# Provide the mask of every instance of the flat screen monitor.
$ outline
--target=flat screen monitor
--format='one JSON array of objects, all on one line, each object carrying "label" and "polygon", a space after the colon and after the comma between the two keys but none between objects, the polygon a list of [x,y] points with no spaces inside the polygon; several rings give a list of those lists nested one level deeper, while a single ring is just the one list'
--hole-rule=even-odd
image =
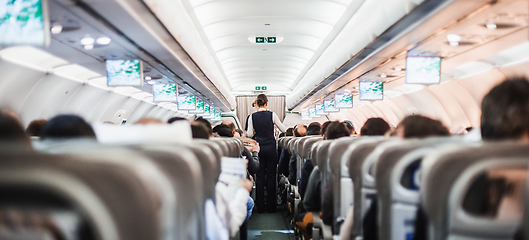
[{"label": "flat screen monitor", "polygon": [[302,111],[301,114],[301,119],[304,120],[311,120],[313,119],[309,116],[309,112],[307,111]]},{"label": "flat screen monitor", "polygon": [[106,60],[107,82],[107,86],[143,86],[143,80],[142,61],[138,59],[132,60],[125,60],[119,59],[117,60]]},{"label": "flat screen monitor", "polygon": [[309,108],[308,113],[309,111],[309,117],[313,118],[314,117],[319,117],[316,113],[316,109],[312,107],[313,108]]},{"label": "flat screen monitor", "polygon": [[0,1],[0,45],[8,46],[9,45],[28,45],[47,46],[49,43],[49,21],[47,15],[47,5],[45,0],[37,0],[27,1],[19,0],[15,1],[11,0]]},{"label": "flat screen monitor", "polygon": [[440,57],[424,57],[408,56],[406,60],[406,83],[411,84],[436,84],[440,83],[441,59]]},{"label": "flat screen monitor", "polygon": [[383,82],[373,82],[361,81],[359,85],[360,91],[360,100],[383,100]]},{"label": "flat screen monitor", "polygon": [[222,120],[221,116],[221,112],[219,110],[217,113],[216,111],[214,118],[211,119],[214,121],[220,121]]},{"label": "flat screen monitor", "polygon": [[204,113],[204,102],[200,100],[197,100],[196,103],[196,108],[197,109],[188,111],[188,113],[200,114]]},{"label": "flat screen monitor", "polygon": [[154,84],[153,86],[152,84],[153,96],[153,101],[158,102],[177,102],[177,85],[175,84]]},{"label": "flat screen monitor", "polygon": [[324,105],[323,103],[324,109],[324,111],[328,113],[331,112],[338,112],[341,110],[337,108],[336,109],[335,100],[324,100]]},{"label": "flat screen monitor", "polygon": [[190,95],[178,95],[178,109],[181,110],[196,110],[196,104],[197,106],[196,100],[196,96]]},{"label": "flat screen monitor", "polygon": [[316,114],[319,115],[327,115],[329,114],[324,111],[324,105],[322,104],[316,104],[315,106]]},{"label": "flat screen monitor", "polygon": [[353,108],[353,95],[351,94],[347,94],[343,93],[345,94],[336,94],[335,97],[335,107],[338,108]]},{"label": "flat screen monitor", "polygon": [[204,105],[204,111],[202,115],[203,116],[209,116],[210,114],[210,105],[206,103]]}]

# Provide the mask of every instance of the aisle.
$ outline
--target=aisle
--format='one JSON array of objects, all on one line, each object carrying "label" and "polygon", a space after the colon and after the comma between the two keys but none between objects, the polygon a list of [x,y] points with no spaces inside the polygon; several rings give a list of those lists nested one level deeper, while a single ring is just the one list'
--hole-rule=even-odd
[{"label": "aisle", "polygon": [[249,222],[248,229],[248,239],[251,240],[294,240],[294,235],[293,230],[290,229],[286,219],[284,217],[284,212],[278,209],[277,213],[264,213],[262,214],[254,213],[251,218]]}]

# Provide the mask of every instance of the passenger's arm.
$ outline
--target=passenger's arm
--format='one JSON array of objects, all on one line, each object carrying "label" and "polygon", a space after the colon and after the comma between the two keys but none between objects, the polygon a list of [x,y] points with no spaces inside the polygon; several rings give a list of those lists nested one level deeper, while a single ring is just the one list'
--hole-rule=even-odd
[{"label": "passenger's arm", "polygon": [[283,133],[286,132],[287,129],[281,121],[277,115],[278,114],[273,113],[273,121],[274,123]]},{"label": "passenger's arm", "polygon": [[241,179],[241,188],[238,189],[233,200],[230,204],[229,209],[230,207],[231,217],[229,227],[230,236],[235,238],[235,236],[246,219],[247,212],[247,204],[250,192],[254,182],[246,179]]},{"label": "passenger's arm", "polygon": [[247,122],[248,130],[247,128],[247,133],[246,133],[248,138],[249,138],[253,137],[254,133],[253,123],[252,118],[252,116],[250,115]]},{"label": "passenger's arm", "polygon": [[248,161],[248,170],[250,173],[251,174],[256,174],[259,168],[259,159],[258,152],[254,151],[252,154],[245,146],[244,151],[244,153],[243,153],[246,157]]}]

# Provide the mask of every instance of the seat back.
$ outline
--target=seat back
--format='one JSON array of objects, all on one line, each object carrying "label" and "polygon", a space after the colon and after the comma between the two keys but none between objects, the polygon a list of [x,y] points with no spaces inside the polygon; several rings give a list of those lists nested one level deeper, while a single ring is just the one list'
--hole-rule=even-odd
[{"label": "seat back", "polygon": [[[421,171],[421,205],[428,217],[428,239],[511,239],[521,219],[514,219],[508,220],[499,218],[496,216],[490,217],[467,213],[462,207],[469,189],[475,180],[485,171],[496,168],[506,168],[510,169],[527,168],[528,164],[529,145],[513,142],[502,142],[498,143],[486,143],[479,147],[474,147],[455,145],[443,147],[424,158]],[[483,195],[469,194],[469,205],[476,204],[475,201],[483,201]]]},{"label": "seat back", "polygon": [[314,136],[305,141],[302,152],[301,157],[306,160],[309,159],[311,159],[312,154],[312,148],[314,145],[316,143],[322,140],[322,138],[317,136]]},{"label": "seat back", "polygon": [[168,199],[168,194],[174,194],[170,183],[162,172],[147,158],[131,151],[123,150],[92,151],[85,154],[68,154],[52,155],[34,152],[14,147],[6,148],[4,144],[0,149],[0,194],[2,198],[0,209],[4,209],[8,206],[30,212],[36,208],[38,213],[52,211],[58,208],[77,213],[82,221],[86,221],[89,230],[96,239],[150,239],[175,238],[176,231],[165,224],[173,222],[167,212],[172,213],[175,199]]},{"label": "seat back", "polygon": [[369,206],[372,198],[376,197],[375,190],[363,189],[363,183],[364,179],[363,172],[365,163],[368,156],[379,144],[390,140],[387,138],[381,138],[371,142],[359,145],[351,151],[347,160],[347,166],[351,180],[352,178],[353,186],[353,196],[354,216],[353,227],[350,233],[354,236],[362,236],[362,222],[365,211]]},{"label": "seat back", "polygon": [[407,239],[413,235],[414,223],[419,199],[418,176],[420,168],[420,162],[424,156],[435,149],[435,147],[448,142],[457,141],[453,138],[449,137],[434,137],[434,138],[402,140],[388,145],[383,150],[373,168],[377,193],[379,214],[378,213],[379,237],[386,239]]}]

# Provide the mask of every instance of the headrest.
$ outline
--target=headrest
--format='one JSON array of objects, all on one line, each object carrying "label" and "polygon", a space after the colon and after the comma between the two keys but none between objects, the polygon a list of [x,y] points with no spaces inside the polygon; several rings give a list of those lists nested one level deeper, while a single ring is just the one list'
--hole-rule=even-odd
[{"label": "headrest", "polygon": [[192,137],[190,123],[186,121],[178,121],[171,124],[161,124],[139,125],[122,125],[100,124],[95,124],[93,127],[99,142],[105,144],[143,144],[147,143],[151,144],[186,143],[191,143]]}]

